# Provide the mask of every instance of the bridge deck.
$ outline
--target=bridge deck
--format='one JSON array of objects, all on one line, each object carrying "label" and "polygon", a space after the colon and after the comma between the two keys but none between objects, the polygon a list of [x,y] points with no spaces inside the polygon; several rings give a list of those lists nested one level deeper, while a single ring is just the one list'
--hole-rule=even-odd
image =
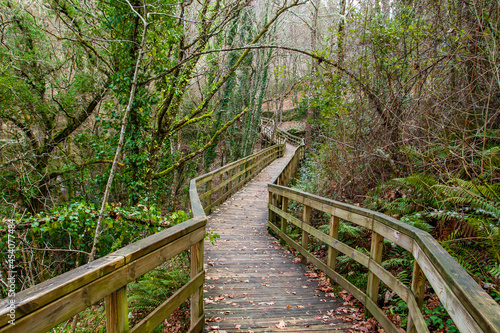
[{"label": "bridge deck", "polygon": [[294,263],[292,254],[280,246],[278,242],[267,233],[266,223],[268,214],[267,205],[267,184],[281,169],[289,159],[293,150],[292,146],[288,146],[284,157],[277,160],[265,169],[251,182],[216,210],[209,218],[208,229],[217,233],[222,237],[213,245],[206,243],[206,262],[207,275],[205,287],[206,331],[245,332],[292,332],[307,331],[336,332],[347,331],[351,325],[334,317],[340,317],[334,310],[343,306],[343,300],[317,290],[318,280],[311,279],[306,266]]}]

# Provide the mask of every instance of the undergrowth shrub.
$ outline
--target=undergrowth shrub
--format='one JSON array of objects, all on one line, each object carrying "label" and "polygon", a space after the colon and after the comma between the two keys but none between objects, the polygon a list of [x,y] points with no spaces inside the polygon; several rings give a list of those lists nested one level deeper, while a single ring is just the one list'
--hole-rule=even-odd
[{"label": "undergrowth shrub", "polygon": [[[174,293],[190,280],[190,263],[188,254],[186,251],[152,270],[139,279],[133,282],[128,285],[128,296],[129,310],[132,315],[131,322],[136,323],[138,322],[164,302]],[[153,332],[162,332],[161,326]]]},{"label": "undergrowth shrub", "polygon": [[[93,205],[84,201],[78,201],[63,205],[57,205],[51,209],[34,215],[28,214],[14,216],[12,220],[3,219],[0,223],[0,248],[7,248],[7,225],[12,222],[16,225],[16,254],[18,285],[20,286],[18,292],[58,275],[87,263],[93,240],[97,220],[98,212]],[[159,207],[140,205],[129,207],[111,203],[107,208],[96,257],[101,257],[154,233],[189,219],[188,214],[182,210],[162,217]],[[7,270],[6,253],[0,253],[0,264],[3,271]],[[2,285],[0,296],[5,297],[8,290]]]}]

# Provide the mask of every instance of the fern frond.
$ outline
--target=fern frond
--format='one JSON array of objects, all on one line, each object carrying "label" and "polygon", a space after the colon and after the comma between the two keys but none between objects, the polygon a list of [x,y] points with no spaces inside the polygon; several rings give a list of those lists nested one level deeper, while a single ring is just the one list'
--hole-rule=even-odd
[{"label": "fern frond", "polygon": [[440,193],[436,192],[435,186],[439,184],[438,182],[434,177],[422,174],[416,174],[403,178],[397,178],[393,180],[404,183],[411,186],[428,202],[430,206],[437,208],[444,209],[441,198]]},{"label": "fern frond", "polygon": [[433,228],[433,226],[428,223],[427,218],[427,214],[423,215],[425,214],[418,212],[413,214],[402,216],[400,220],[405,223],[425,231],[427,232],[431,232]]},{"label": "fern frond", "polygon": [[500,216],[500,203],[490,200],[472,191],[462,187],[438,184],[433,186],[441,196],[445,198],[444,202],[452,204],[458,206],[469,206],[480,209],[484,209],[485,211],[490,212],[496,215],[496,216]]},{"label": "fern frond", "polygon": [[410,268],[412,264],[412,260],[411,260],[407,257],[398,257],[394,258],[391,258],[383,262],[382,265],[385,269],[395,268],[406,267]]}]

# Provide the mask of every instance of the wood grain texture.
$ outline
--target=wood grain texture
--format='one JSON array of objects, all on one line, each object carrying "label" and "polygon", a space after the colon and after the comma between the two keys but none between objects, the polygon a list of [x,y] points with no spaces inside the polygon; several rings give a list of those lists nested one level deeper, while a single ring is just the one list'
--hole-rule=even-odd
[{"label": "wood grain texture", "polygon": [[112,293],[105,298],[106,319],[106,331],[109,333],[123,333],[128,332],[129,328],[128,315],[127,292],[127,287],[123,287]]}]

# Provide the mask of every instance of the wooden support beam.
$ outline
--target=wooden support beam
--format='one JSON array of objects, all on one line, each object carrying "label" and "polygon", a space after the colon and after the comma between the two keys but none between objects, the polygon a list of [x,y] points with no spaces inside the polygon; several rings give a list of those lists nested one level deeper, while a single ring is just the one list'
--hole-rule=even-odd
[{"label": "wooden support beam", "polygon": [[[329,236],[338,239],[339,223],[339,218],[336,216],[332,215],[330,219],[330,225]],[[328,248],[327,265],[333,270],[335,270],[336,263],[337,251],[336,249],[330,246]],[[330,282],[332,283],[333,282],[330,278]]]},{"label": "wooden support beam", "polygon": [[[426,280],[425,275],[417,261],[415,259],[413,270],[411,290],[416,301],[419,311],[421,311],[424,299],[425,287],[425,282]],[[413,319],[411,315],[408,317],[407,332],[410,333],[416,333],[417,331],[414,321],[414,317]]]},{"label": "wooden support beam", "polygon": [[127,296],[126,293],[127,287],[125,286],[105,297],[106,325],[106,331],[109,333],[124,333],[129,331],[128,312]]},{"label": "wooden support beam", "polygon": [[[281,219],[281,231],[286,234],[287,226],[287,222],[286,218],[282,216]],[[282,197],[282,210],[285,212],[287,212],[288,208],[288,198],[283,196]],[[286,244],[284,240],[282,239],[280,239],[280,243],[281,245],[285,245]]]},{"label": "wooden support beam", "polygon": [[[200,318],[200,317],[204,316],[204,312],[203,291],[203,286],[201,286],[194,291],[191,297],[190,308],[191,319],[190,323],[192,328],[196,327]],[[191,279],[194,279],[203,269],[203,262],[204,240],[203,240],[191,246],[191,272],[190,270]]]},{"label": "wooden support beam", "polygon": [[[269,220],[271,223],[275,223],[276,215],[270,208],[269,213]],[[273,197],[274,197],[273,193],[269,192],[269,205],[273,206]]]},{"label": "wooden support beam", "polygon": [[208,209],[208,213],[207,215],[211,213],[211,209],[212,201],[211,197],[212,187],[212,179],[210,179],[207,183],[206,188],[206,192],[210,193],[207,197],[206,206]]},{"label": "wooden support beam", "polygon": [[[381,264],[382,260],[383,246],[383,236],[377,233],[372,231],[372,235],[370,255],[371,259],[376,263]],[[367,293],[366,291],[367,298],[371,299],[376,305],[377,303],[378,294],[379,288],[380,280],[374,273],[370,271],[370,266],[368,276]],[[367,309],[365,311],[367,316],[371,315]]]},{"label": "wooden support beam", "polygon": [[[309,225],[310,225],[311,219],[311,207],[309,206],[304,205],[303,214],[303,223]],[[308,250],[309,239],[309,235],[306,231],[302,230],[302,240],[301,244],[304,249]],[[305,264],[307,260],[305,256],[301,256],[301,262]]]}]

